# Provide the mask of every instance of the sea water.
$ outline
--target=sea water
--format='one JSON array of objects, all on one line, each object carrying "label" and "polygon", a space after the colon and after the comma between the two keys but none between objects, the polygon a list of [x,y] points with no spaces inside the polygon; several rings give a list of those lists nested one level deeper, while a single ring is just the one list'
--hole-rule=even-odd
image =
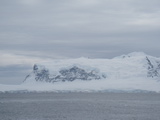
[{"label": "sea water", "polygon": [[154,93],[77,93],[53,93],[0,93],[0,120],[160,120],[160,94]]}]

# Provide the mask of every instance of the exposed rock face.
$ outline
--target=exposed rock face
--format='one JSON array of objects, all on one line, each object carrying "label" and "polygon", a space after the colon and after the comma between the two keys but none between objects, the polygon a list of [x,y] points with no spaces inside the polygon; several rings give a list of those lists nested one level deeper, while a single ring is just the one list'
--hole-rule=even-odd
[{"label": "exposed rock face", "polygon": [[[53,82],[64,81],[62,82],[66,81],[83,80],[98,80],[104,78],[106,78],[105,75],[100,74],[98,71],[94,70],[88,72],[83,69],[76,66],[70,67],[72,68],[65,69],[61,69],[58,73],[57,75],[51,75],[53,74],[49,73],[49,70],[48,70],[43,66],[34,65],[33,68],[33,73],[35,77],[35,80],[38,81]],[[25,78],[27,79],[30,75],[29,75]]]},{"label": "exposed rock face", "polygon": [[38,66],[37,68],[35,64],[34,66],[35,80],[37,81],[41,81],[45,80],[45,81],[49,80],[49,71],[48,70],[44,68],[40,70],[38,70]]},{"label": "exposed rock face", "polygon": [[67,81],[72,81],[77,79],[84,80],[100,79],[105,76],[99,76],[97,71],[93,70],[87,73],[86,71],[82,69],[77,67],[78,66],[73,66],[72,68],[68,69],[61,70],[58,72],[61,74],[57,77],[61,77],[59,78],[63,81],[69,80]]},{"label": "exposed rock face", "polygon": [[149,77],[153,77],[151,78],[156,77],[160,77],[160,61],[154,61],[154,65],[148,57],[146,57],[146,58],[148,65],[148,71],[147,76]]}]

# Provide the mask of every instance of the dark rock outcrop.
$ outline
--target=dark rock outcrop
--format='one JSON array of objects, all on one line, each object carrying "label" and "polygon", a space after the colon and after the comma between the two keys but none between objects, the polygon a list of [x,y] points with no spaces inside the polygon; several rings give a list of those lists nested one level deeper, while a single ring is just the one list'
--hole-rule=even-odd
[{"label": "dark rock outcrop", "polygon": [[151,78],[156,77],[160,77],[160,61],[155,61],[154,66],[153,64],[149,58],[147,56],[146,58],[148,65],[148,71],[147,76],[149,77],[153,77]]},{"label": "dark rock outcrop", "polygon": [[64,81],[72,81],[77,79],[84,80],[89,80],[96,79],[94,80],[101,79],[102,76],[98,75],[98,72],[94,70],[93,70],[89,72],[87,72],[83,69],[76,67],[78,66],[74,66],[69,69],[64,69],[59,71],[60,75],[59,75],[61,80]]},{"label": "dark rock outcrop", "polygon": [[[96,70],[92,70],[88,72],[81,68],[76,66],[71,67],[67,69],[68,68],[64,69],[60,69],[62,70],[58,71],[58,74],[56,75],[51,74],[48,69],[47,69],[43,66],[34,65],[33,68],[33,73],[31,74],[34,74],[36,82],[37,81],[53,82],[51,83],[61,81],[65,82],[66,81],[83,80],[97,80],[101,79],[106,78],[106,76],[102,74],[101,74],[97,71]],[[31,76],[29,75],[28,75],[25,80],[29,77]]]}]

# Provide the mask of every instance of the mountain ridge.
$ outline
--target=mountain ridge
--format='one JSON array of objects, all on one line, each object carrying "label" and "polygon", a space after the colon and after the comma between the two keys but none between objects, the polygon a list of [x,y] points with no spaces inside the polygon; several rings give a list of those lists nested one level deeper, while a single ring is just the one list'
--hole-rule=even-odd
[{"label": "mountain ridge", "polygon": [[[116,76],[120,73],[119,77],[122,78],[123,74],[129,74],[129,72],[133,72],[133,76],[135,71],[135,76],[137,76],[141,74],[144,74],[140,76],[145,77],[159,78],[160,76],[160,59],[155,57],[150,56],[142,52],[134,52],[129,54],[120,56],[112,59],[94,59],[82,58],[74,59],[62,60],[58,61],[56,60],[51,62],[53,63],[49,63],[42,65],[35,64],[33,67],[33,71],[25,78],[24,83],[30,77],[31,77],[37,81],[42,81],[54,83],[55,82],[64,81],[62,82],[69,81],[73,81],[78,79],[83,80],[96,80],[105,79]],[[136,72],[139,70],[140,73]],[[107,70],[111,69],[110,70],[110,71]]]},{"label": "mountain ridge", "polygon": [[85,58],[71,59],[55,60],[48,62],[40,63],[33,65],[31,72],[27,75],[25,79],[21,85],[0,85],[0,91],[23,91],[21,92],[29,91],[33,91],[42,92],[46,91],[59,92],[97,92],[101,91],[108,92],[106,91],[112,92],[116,92],[120,91],[127,92],[155,92],[160,93],[160,58],[154,57],[141,52],[136,52],[125,55],[123,55],[110,59],[93,59]]}]

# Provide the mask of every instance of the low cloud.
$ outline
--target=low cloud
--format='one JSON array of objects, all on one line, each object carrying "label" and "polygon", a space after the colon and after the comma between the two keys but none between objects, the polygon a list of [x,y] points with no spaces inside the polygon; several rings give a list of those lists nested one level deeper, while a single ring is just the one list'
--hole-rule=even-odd
[{"label": "low cloud", "polygon": [[17,65],[33,65],[34,63],[45,62],[50,60],[51,59],[43,58],[33,57],[29,56],[19,55],[8,53],[4,53],[0,52],[1,59],[0,60],[0,66],[4,66]]}]

